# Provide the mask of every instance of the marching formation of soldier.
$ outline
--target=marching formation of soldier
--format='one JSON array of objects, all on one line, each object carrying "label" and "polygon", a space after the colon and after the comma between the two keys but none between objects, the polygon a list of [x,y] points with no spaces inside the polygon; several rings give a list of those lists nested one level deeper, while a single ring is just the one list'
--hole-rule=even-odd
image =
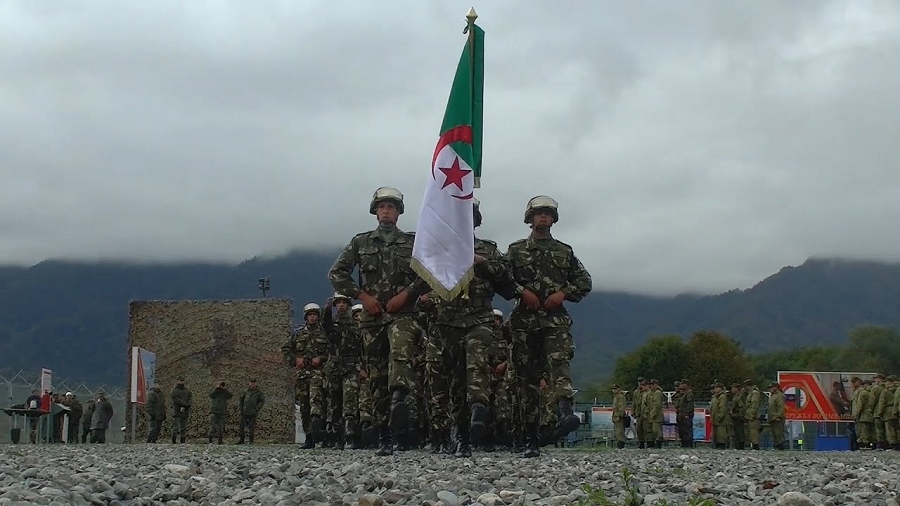
[{"label": "marching formation of soldier", "polygon": [[886,377],[882,374],[876,374],[873,380],[862,380],[858,377],[851,378],[851,383],[854,388],[852,400],[850,406],[855,425],[855,432],[854,449],[883,449],[900,450],[900,433],[898,433],[898,420],[900,416],[900,387],[897,376],[891,375]]},{"label": "marching formation of soldier", "polygon": [[[376,446],[378,455],[391,455],[395,450],[421,446],[427,439],[433,452],[470,457],[474,446],[490,451],[498,445],[518,448],[527,458],[540,455],[540,446],[578,429],[581,420],[573,413],[574,394],[569,368],[574,351],[570,317],[563,302],[579,302],[592,288],[591,277],[569,246],[553,238],[549,229],[559,220],[557,201],[545,196],[533,197],[526,206],[524,222],[532,228],[530,236],[511,244],[504,255],[492,241],[475,237],[474,275],[468,287],[450,301],[435,295],[410,266],[415,235],[398,229],[397,222],[404,211],[403,195],[393,187],[381,187],[374,193],[369,210],[379,223],[375,229],[354,236],[327,274],[336,292],[324,307],[310,302],[303,309],[304,326],[294,332],[282,350],[288,364],[295,369],[295,387],[308,449],[316,444],[361,447]],[[508,319],[491,305],[495,294],[517,302]],[[480,226],[482,219],[479,202],[473,199],[474,226]],[[350,307],[354,298],[361,303]]]}]

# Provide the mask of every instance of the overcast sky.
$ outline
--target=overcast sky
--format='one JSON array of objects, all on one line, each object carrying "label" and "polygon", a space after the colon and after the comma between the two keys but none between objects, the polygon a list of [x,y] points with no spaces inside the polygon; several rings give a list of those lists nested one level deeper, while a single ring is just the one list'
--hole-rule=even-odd
[{"label": "overcast sky", "polygon": [[[521,218],[528,198],[546,193],[561,202],[555,237],[572,245],[593,276],[595,288],[666,294],[747,288],[785,265],[797,265],[812,255],[900,259],[900,159],[900,1],[709,2],[576,2],[574,10],[537,1],[491,2],[475,6],[486,35],[484,156],[481,198],[485,222],[478,235],[506,244],[529,233]],[[405,193],[407,209],[400,227],[413,231],[455,67],[464,44],[464,16],[472,1],[359,2],[355,1],[181,2],[3,1],[0,14],[0,263],[33,264],[48,258],[206,259],[235,261],[297,247],[343,246],[353,234],[375,225],[367,207],[375,187],[392,184]]]}]

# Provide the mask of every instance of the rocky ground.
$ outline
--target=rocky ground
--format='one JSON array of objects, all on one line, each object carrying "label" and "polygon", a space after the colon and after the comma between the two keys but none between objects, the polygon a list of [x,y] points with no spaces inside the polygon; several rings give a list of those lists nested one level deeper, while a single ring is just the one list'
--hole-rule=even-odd
[{"label": "rocky ground", "polygon": [[477,454],[471,459],[435,456],[417,450],[381,459],[369,451],[300,450],[294,446],[176,446],[162,445],[48,446],[8,446],[0,448],[0,505],[26,504],[57,505],[237,504],[339,506],[427,505],[432,506],[494,506],[520,504],[551,505],[732,505],[898,505],[894,498],[900,491],[900,452],[748,452],[678,449],[609,451],[546,450],[541,458],[526,460],[509,453]]}]

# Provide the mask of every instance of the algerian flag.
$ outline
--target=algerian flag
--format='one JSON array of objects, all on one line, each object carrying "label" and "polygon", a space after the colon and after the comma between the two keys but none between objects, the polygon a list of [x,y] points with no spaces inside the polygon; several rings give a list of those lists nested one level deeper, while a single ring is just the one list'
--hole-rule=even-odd
[{"label": "algerian flag", "polygon": [[474,188],[479,187],[481,168],[481,152],[483,105],[483,47],[484,33],[478,25],[471,24],[468,41],[462,53],[452,86],[439,137],[435,150],[417,226],[411,265],[439,296],[448,300],[453,299],[466,288],[473,275],[474,239],[473,206]]}]

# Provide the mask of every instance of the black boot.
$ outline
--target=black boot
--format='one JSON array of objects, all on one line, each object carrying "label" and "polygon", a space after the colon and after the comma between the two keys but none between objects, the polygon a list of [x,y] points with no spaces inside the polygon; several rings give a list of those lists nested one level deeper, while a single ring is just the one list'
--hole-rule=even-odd
[{"label": "black boot", "polygon": [[538,423],[530,423],[526,425],[527,445],[523,455],[526,458],[540,457],[540,431]]},{"label": "black boot", "polygon": [[470,444],[469,435],[466,430],[462,429],[457,431],[457,442],[456,447],[455,456],[459,458],[467,458],[472,456]]},{"label": "black boot", "polygon": [[361,423],[360,430],[360,435],[361,443],[362,447],[371,447],[376,438],[376,430],[372,423],[367,421]]},{"label": "black boot", "polygon": [[473,403],[470,408],[469,436],[472,444],[477,445],[481,443],[487,434],[487,427],[486,422],[488,413],[484,404],[480,403]]},{"label": "black boot", "polygon": [[395,437],[407,429],[408,421],[408,407],[405,400],[406,394],[404,390],[399,388],[394,390],[391,400],[390,411],[389,429],[394,433]]},{"label": "black boot", "polygon": [[640,442],[639,440],[639,449],[644,449],[645,447],[645,443],[642,439]]},{"label": "black boot", "polygon": [[[177,444],[177,436],[175,435],[173,435],[171,439],[172,444]],[[86,441],[85,442],[86,444]]]},{"label": "black boot", "polygon": [[520,430],[516,430],[513,437],[513,453],[521,453],[525,451],[526,447],[526,437],[524,431]]},{"label": "black boot", "polygon": [[625,447],[625,442],[619,441],[617,443],[617,448],[622,449],[626,448]]},{"label": "black boot", "polygon": [[376,450],[376,455],[381,456],[388,456],[393,455],[393,443],[392,438],[391,429],[387,427],[382,427],[380,437],[380,445],[377,451]]},{"label": "black boot", "polygon": [[185,444],[186,442],[186,438],[183,434],[180,438],[180,442],[181,444]]},{"label": "black boot", "polygon": [[306,434],[306,438],[303,445],[299,448],[304,449],[311,449],[315,448],[316,444],[316,440],[315,436],[311,433],[310,434]]},{"label": "black boot", "polygon": [[310,424],[310,434],[317,440],[321,441],[324,437],[324,422],[320,416],[312,416]]},{"label": "black boot", "polygon": [[208,443],[211,444],[213,443],[213,436],[208,436]]},{"label": "black boot", "polygon": [[223,443],[223,436],[219,436],[217,439],[217,443],[220,445],[224,444]]},{"label": "black boot", "polygon": [[446,438],[449,439],[449,435],[448,431],[442,429],[432,430],[431,447],[430,454],[440,454],[443,448],[444,443],[445,433],[447,433]]},{"label": "black boot", "polygon": [[561,399],[558,404],[561,416],[557,424],[557,427],[564,437],[578,429],[581,424],[580,419],[574,413],[571,399]]}]

